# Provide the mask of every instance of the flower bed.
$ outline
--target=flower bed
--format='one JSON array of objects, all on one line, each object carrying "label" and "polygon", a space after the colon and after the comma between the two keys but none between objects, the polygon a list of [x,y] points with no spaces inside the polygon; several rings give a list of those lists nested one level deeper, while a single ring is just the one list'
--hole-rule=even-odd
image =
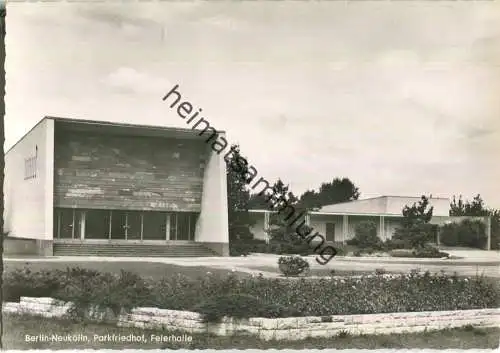
[{"label": "flower bed", "polygon": [[257,278],[239,279],[234,276],[221,277],[209,275],[196,280],[179,275],[156,281],[148,281],[128,272],[123,272],[118,275],[78,269],[71,269],[67,271],[48,271],[41,273],[32,273],[28,271],[18,271],[7,275],[4,280],[4,301],[18,301],[20,296],[50,297],[75,303],[77,310],[84,311],[92,305],[110,308],[117,313],[121,310],[137,307],[155,307],[163,309],[197,311],[208,317],[219,319],[224,316],[244,318],[257,316],[272,318],[278,317],[389,313],[395,312],[436,311],[495,308],[500,306],[500,293],[498,283],[483,277],[465,279],[452,276],[411,273],[399,277],[383,276],[338,279],[328,278],[313,280],[298,279],[294,280]]}]

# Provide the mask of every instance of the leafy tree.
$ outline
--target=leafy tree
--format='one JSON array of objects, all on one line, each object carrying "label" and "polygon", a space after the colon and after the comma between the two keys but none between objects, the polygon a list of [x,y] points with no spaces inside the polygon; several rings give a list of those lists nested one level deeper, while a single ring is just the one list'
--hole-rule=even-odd
[{"label": "leafy tree", "polygon": [[327,205],[356,200],[358,199],[360,195],[359,190],[349,178],[340,178],[336,177],[330,182],[322,183],[318,192],[311,190],[306,191],[300,198],[301,205],[307,209],[316,210],[323,206]]},{"label": "leafy tree", "polygon": [[253,239],[253,235],[249,228],[255,223],[251,218],[248,209],[250,195],[247,182],[249,178],[248,169],[248,165],[240,162],[245,158],[241,156],[239,145],[234,145],[230,148],[232,152],[226,160],[227,187],[228,201],[228,212],[229,232],[230,242],[239,239],[244,240]]},{"label": "leafy tree", "polygon": [[420,248],[424,247],[426,243],[433,240],[435,235],[435,227],[429,223],[432,218],[433,211],[433,207],[429,205],[429,198],[422,196],[420,201],[410,206],[406,205],[402,211],[403,217],[401,226],[396,229],[393,239],[397,241],[400,241],[414,248]]},{"label": "leafy tree", "polygon": [[458,223],[445,224],[441,228],[440,240],[442,244],[449,246],[461,246],[477,248],[481,249],[485,247],[487,241],[485,225],[483,221],[466,219]]},{"label": "leafy tree", "polygon": [[289,185],[285,185],[281,179],[278,179],[273,186],[273,194],[271,198],[267,195],[262,194],[258,193],[250,195],[249,206],[250,209],[265,209],[274,210],[278,209],[281,203],[280,200],[286,200],[289,205],[295,205],[298,200],[296,196],[289,190]]},{"label": "leafy tree", "polygon": [[487,207],[480,194],[478,194],[470,201],[468,200],[464,201],[461,195],[457,198],[454,196],[450,206],[450,216],[467,216],[478,217],[491,216],[491,249],[498,249],[500,246],[500,210]]},{"label": "leafy tree", "polygon": [[319,210],[322,206],[319,193],[314,190],[306,190],[300,197],[300,204],[307,208],[311,210]]},{"label": "leafy tree", "polygon": [[[297,254],[307,255],[310,251],[309,244],[297,234],[296,230],[298,225],[303,221],[305,222],[305,212],[302,219],[293,222],[295,218],[304,210],[298,203],[298,199],[289,189],[289,185],[285,185],[280,179],[273,185],[274,196],[269,203],[271,210],[276,212],[271,214],[268,231],[271,241],[271,245],[280,248],[276,251],[280,253]],[[287,209],[284,209],[284,202],[289,206],[293,207],[294,211],[292,215]]]},{"label": "leafy tree", "polygon": [[[322,183],[318,191],[312,190],[308,190],[303,193],[297,201],[300,206],[309,210],[317,210],[326,205],[350,201],[358,199],[360,195],[359,190],[348,178],[335,178],[330,182]],[[251,195],[249,204],[251,209],[266,209],[270,207],[266,197],[256,194]],[[278,180],[274,187],[278,190],[282,190],[284,183],[280,180]],[[288,188],[286,192],[290,192]],[[292,194],[294,199],[296,197]]]},{"label": "leafy tree", "polygon": [[458,199],[454,196],[451,204],[450,205],[450,213],[449,211],[450,216],[486,216],[490,214],[489,210],[487,209],[481,196],[479,194],[474,197],[472,201],[464,201],[460,195]]},{"label": "leafy tree", "polygon": [[251,194],[249,200],[249,209],[268,209],[269,207],[269,203],[264,195],[260,195],[257,193],[253,194]]}]

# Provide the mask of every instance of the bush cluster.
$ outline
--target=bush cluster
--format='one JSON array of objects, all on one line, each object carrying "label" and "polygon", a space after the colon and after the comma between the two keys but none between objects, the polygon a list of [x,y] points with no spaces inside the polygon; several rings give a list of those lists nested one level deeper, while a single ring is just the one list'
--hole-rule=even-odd
[{"label": "bush cluster", "polygon": [[347,244],[350,245],[356,246],[362,249],[367,249],[382,250],[382,243],[381,239],[377,235],[377,226],[375,222],[371,221],[364,221],[359,223],[355,227],[355,236],[351,239],[347,241]]},{"label": "bush cluster", "polygon": [[390,252],[392,257],[398,257],[419,258],[438,258],[449,257],[449,253],[439,251],[438,249],[430,245],[426,245],[426,246],[412,250],[404,249],[396,249]]},{"label": "bush cluster", "polygon": [[459,223],[454,223],[443,225],[440,230],[440,242],[445,245],[450,246],[460,246],[478,248],[482,249],[486,246],[487,240],[485,223],[479,221],[466,219]]},{"label": "bush cluster", "polygon": [[291,307],[285,306],[281,304],[270,303],[262,300],[254,296],[246,294],[240,294],[228,294],[221,296],[215,296],[204,300],[198,305],[193,310],[201,314],[205,322],[219,322],[225,316],[230,316],[233,318],[240,319],[252,317],[264,317],[268,318],[287,317],[300,316],[300,313]]},{"label": "bush cluster", "polygon": [[230,256],[236,256],[247,255],[251,253],[265,253],[281,255],[299,255],[306,256],[315,254],[313,247],[303,240],[297,241],[292,240],[288,241],[279,241],[271,240],[268,244],[264,240],[254,239],[250,239],[246,240],[238,240],[230,241]]},{"label": "bush cluster", "polygon": [[310,267],[309,263],[300,256],[289,256],[285,257],[283,256],[278,259],[278,263],[280,271],[286,276],[297,276],[306,272],[309,271]]},{"label": "bush cluster", "polygon": [[18,302],[21,296],[38,297],[51,297],[65,301],[74,302],[73,313],[76,317],[83,318],[84,314],[91,306],[99,308],[111,308],[115,314],[119,314],[121,309],[131,309],[149,300],[151,291],[149,285],[135,273],[122,271],[118,274],[108,273],[102,273],[97,271],[79,268],[69,268],[65,271],[57,270],[46,270],[35,272],[25,269],[16,270],[7,274],[4,278],[3,289],[4,300]]},{"label": "bush cluster", "polygon": [[5,300],[11,301],[22,296],[46,296],[75,302],[80,312],[89,306],[110,307],[114,310],[139,306],[164,308],[168,309],[197,311],[203,314],[208,322],[219,320],[222,316],[241,317],[266,317],[316,316],[418,311],[456,310],[500,307],[500,289],[498,283],[482,277],[463,279],[453,276],[411,273],[407,275],[393,278],[381,276],[358,278],[332,278],[291,280],[259,277],[240,279],[233,275],[217,276],[210,274],[195,280],[178,274],[159,281],[145,280],[132,273],[126,272],[114,274],[83,270],[78,268],[65,271],[50,271],[32,272],[25,270],[7,274],[4,280],[3,292]]}]

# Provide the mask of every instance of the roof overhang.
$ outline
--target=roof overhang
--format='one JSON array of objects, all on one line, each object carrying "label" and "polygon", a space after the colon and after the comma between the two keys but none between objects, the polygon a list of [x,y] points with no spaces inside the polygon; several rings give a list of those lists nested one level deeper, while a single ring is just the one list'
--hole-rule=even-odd
[{"label": "roof overhang", "polygon": [[[57,117],[47,117],[45,118],[54,120],[56,131],[85,132],[119,135],[157,137],[181,139],[191,139],[205,141],[213,134],[215,130],[205,131],[186,128],[167,127],[163,126],[145,125],[132,124],[104,121],[85,120],[77,119],[72,119]],[[217,134],[224,133],[223,131],[216,131]]]}]

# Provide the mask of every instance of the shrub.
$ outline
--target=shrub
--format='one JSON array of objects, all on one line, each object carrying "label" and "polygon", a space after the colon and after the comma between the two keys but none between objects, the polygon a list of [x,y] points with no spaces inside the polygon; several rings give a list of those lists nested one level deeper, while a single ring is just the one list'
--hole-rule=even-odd
[{"label": "shrub", "polygon": [[231,317],[236,319],[240,319],[254,317],[274,317],[293,316],[299,313],[282,305],[269,303],[265,302],[254,296],[245,294],[230,294],[228,295],[211,297],[205,300],[200,304],[194,307],[193,310],[201,314],[204,322],[212,322],[210,323],[220,322],[223,317]]},{"label": "shrub", "polygon": [[251,253],[263,253],[267,252],[266,249],[267,245],[264,240],[256,239],[238,239],[234,240],[230,240],[230,256],[239,256],[243,255],[245,256]]},{"label": "shrub", "polygon": [[401,239],[387,239],[383,244],[383,248],[387,251],[395,250],[400,249],[407,249],[411,248],[411,246],[409,242],[405,240]]},{"label": "shrub", "polygon": [[381,240],[377,237],[377,225],[372,221],[364,221],[357,224],[355,228],[355,234],[354,238],[349,240],[346,244],[357,246],[363,249],[380,249],[382,244]]},{"label": "shrub", "polygon": [[83,318],[86,311],[92,306],[99,309],[110,308],[117,316],[122,309],[129,310],[149,300],[151,292],[146,283],[141,277],[136,274],[122,270],[119,274],[103,273],[76,268],[67,270],[66,275],[62,277],[62,286],[54,295],[59,299],[74,302],[73,313],[74,317]]},{"label": "shrub", "polygon": [[[75,295],[87,304],[117,307],[122,305],[129,306],[157,307],[164,309],[198,311],[212,320],[225,316],[281,317],[300,316],[320,316],[422,311],[464,310],[468,309],[497,308],[500,304],[500,289],[497,281],[483,277],[463,279],[443,274],[415,273],[394,278],[380,276],[336,279],[332,278],[290,280],[260,277],[240,279],[233,275],[227,276],[206,275],[195,280],[181,275],[166,277],[160,281],[148,281],[144,282],[134,275],[97,273],[83,270],[63,271],[17,272],[17,277],[6,275],[4,286],[15,287],[14,278],[25,286],[17,292],[18,296],[32,295],[39,286],[33,279],[37,278],[41,280],[43,274],[60,280],[59,289],[65,284],[73,283],[77,287],[63,297],[60,291],[46,290],[43,295],[65,300],[75,300],[69,295]],[[105,298],[106,294],[112,294],[111,298]],[[89,300],[84,301],[86,292]],[[97,294],[90,293],[92,288]],[[206,298],[200,304],[200,298]],[[82,287],[83,292],[76,289]]]},{"label": "shrub", "polygon": [[299,256],[295,256],[283,257],[283,256],[278,259],[278,263],[280,271],[286,276],[296,276],[305,272],[309,270],[310,267],[308,262]]},{"label": "shrub", "polygon": [[453,223],[442,226],[440,230],[440,240],[442,244],[449,246],[459,246],[479,248],[481,249],[485,247],[487,242],[486,229],[485,225],[482,221],[465,219],[459,223]]},{"label": "shrub", "polygon": [[445,252],[441,252],[436,248],[432,246],[427,245],[422,248],[418,248],[415,250],[413,252],[414,257],[419,258],[438,258],[446,257],[450,256]]},{"label": "shrub", "polygon": [[414,257],[413,255],[413,251],[408,249],[397,249],[390,251],[390,256],[393,257]]},{"label": "shrub", "polygon": [[18,302],[21,296],[38,297],[50,297],[64,285],[61,280],[64,272],[56,270],[50,271],[45,270],[36,272],[33,272],[29,269],[17,269],[15,271],[5,274],[2,288],[4,301]]},{"label": "shrub", "polygon": [[434,247],[429,245],[413,250],[403,249],[392,250],[389,254],[393,257],[398,257],[419,258],[440,258],[447,257],[450,255],[440,251]]},{"label": "shrub", "polygon": [[393,238],[395,239],[393,240],[405,245],[405,248],[414,248],[423,247],[426,243],[430,242],[434,242],[436,237],[436,226],[428,223],[419,223],[421,224],[416,224],[406,227],[396,228]]},{"label": "shrub", "polygon": [[372,254],[376,251],[373,248],[369,247],[368,248],[364,248],[363,251],[364,253],[368,254]]}]

